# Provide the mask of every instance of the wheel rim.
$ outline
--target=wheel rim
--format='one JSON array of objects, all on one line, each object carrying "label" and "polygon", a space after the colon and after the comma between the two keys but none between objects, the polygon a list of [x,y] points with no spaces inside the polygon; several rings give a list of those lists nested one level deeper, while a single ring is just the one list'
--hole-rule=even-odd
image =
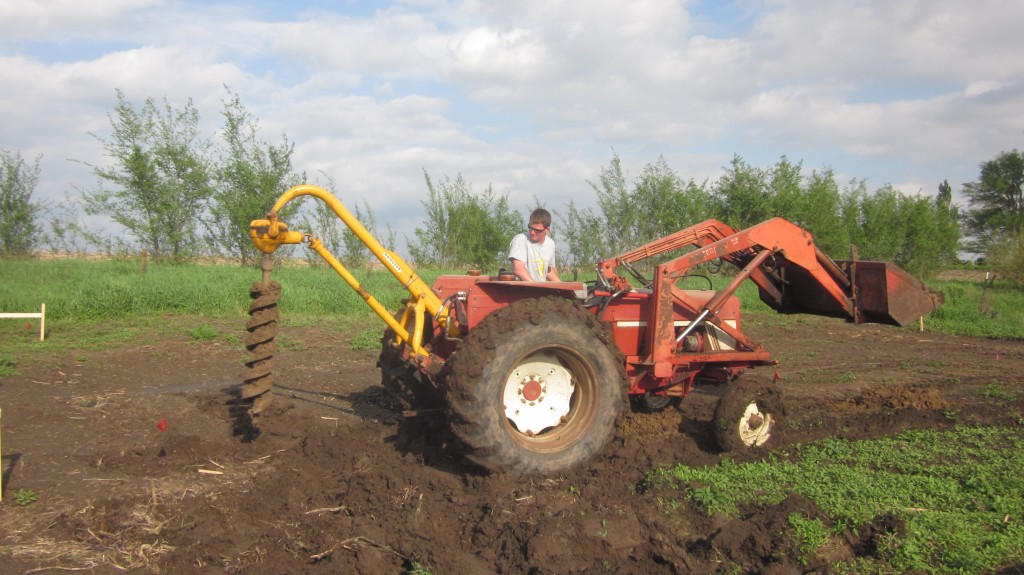
[{"label": "wheel rim", "polygon": [[738,424],[738,431],[741,442],[748,447],[760,446],[767,442],[770,438],[774,424],[774,419],[770,413],[762,411],[756,402],[750,402],[746,407],[743,414],[740,418]]},{"label": "wheel rim", "polygon": [[511,371],[503,386],[502,399],[506,424],[512,437],[519,443],[534,451],[558,451],[571,445],[583,435],[596,410],[596,374],[585,360],[571,350],[547,348],[530,353]]}]

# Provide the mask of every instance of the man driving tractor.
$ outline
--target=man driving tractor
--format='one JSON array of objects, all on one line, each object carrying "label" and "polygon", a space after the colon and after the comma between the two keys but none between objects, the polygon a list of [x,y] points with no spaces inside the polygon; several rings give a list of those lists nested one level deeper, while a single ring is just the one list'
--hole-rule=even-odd
[{"label": "man driving tractor", "polygon": [[561,281],[556,271],[555,262],[556,246],[554,240],[548,237],[551,224],[551,214],[543,208],[537,208],[531,213],[527,230],[514,236],[510,244],[508,260],[509,258],[514,272],[521,280],[544,281]]}]

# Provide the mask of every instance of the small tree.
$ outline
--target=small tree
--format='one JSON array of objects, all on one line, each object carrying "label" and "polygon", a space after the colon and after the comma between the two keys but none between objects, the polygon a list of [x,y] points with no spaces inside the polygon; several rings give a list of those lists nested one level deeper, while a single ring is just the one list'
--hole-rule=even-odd
[{"label": "small tree", "polygon": [[744,229],[777,215],[774,197],[770,185],[770,177],[765,171],[748,165],[738,156],[734,156],[731,166],[717,182],[715,193],[718,206],[716,211],[719,219],[736,229]]},{"label": "small tree", "polygon": [[909,197],[889,185],[869,195],[862,182],[858,182],[844,193],[842,204],[842,218],[852,241],[858,248],[858,256],[863,259],[892,261],[914,274],[924,274],[956,260],[960,236],[956,220],[956,208],[950,205],[950,197],[944,197],[941,192],[937,198],[919,195]]},{"label": "small tree", "polygon": [[[558,257],[560,271],[572,269],[589,269],[608,256],[603,231],[605,222],[589,208],[579,209],[571,199],[564,217],[560,214],[562,221],[558,234],[561,251]],[[565,278],[570,277],[561,272],[561,277]]]},{"label": "small tree", "polygon": [[1024,235],[1016,238],[1010,238],[994,242],[989,246],[988,255],[988,261],[994,271],[1006,279],[1019,285],[1024,285]]},{"label": "small tree", "polygon": [[0,151],[0,252],[7,254],[24,254],[32,251],[38,239],[40,229],[36,221],[42,207],[31,199],[39,178],[39,156],[30,164],[26,163],[18,152]]},{"label": "small tree", "polygon": [[995,159],[982,163],[978,181],[963,184],[962,191],[968,202],[963,218],[964,230],[972,238],[967,246],[970,251],[980,254],[986,254],[993,243],[1012,246],[1024,233],[1024,155],[1015,149],[1010,152],[1001,152]]},{"label": "small tree", "polygon": [[63,202],[58,202],[56,206],[49,209],[48,227],[45,240],[49,249],[54,252],[73,253],[81,254],[86,252],[88,243],[87,234],[83,233],[85,226],[79,221],[80,213],[78,201],[66,194]]},{"label": "small tree", "polygon": [[635,224],[638,217],[636,208],[631,204],[626,182],[618,155],[614,154],[608,166],[602,168],[597,182],[587,181],[597,195],[598,203],[603,219],[601,232],[604,236],[606,245],[610,251],[621,251],[620,246],[626,246],[635,247],[636,242],[635,231]]},{"label": "small tree", "polygon": [[[302,179],[293,171],[291,160],[294,147],[284,135],[280,144],[274,146],[257,138],[258,122],[243,106],[238,95],[228,91],[230,98],[224,102],[223,116],[225,121],[222,133],[225,147],[216,170],[217,189],[212,192],[208,206],[209,216],[205,223],[208,241],[214,253],[224,253],[237,258],[245,265],[259,262],[258,251],[248,237],[248,227],[251,220],[262,218],[281,194]],[[285,220],[297,210],[297,205],[288,205],[280,216]]]},{"label": "small tree", "polygon": [[582,210],[571,207],[567,220],[570,258],[581,263],[590,263],[622,253],[711,217],[713,199],[705,184],[697,184],[693,181],[685,182],[670,168],[662,155],[653,163],[647,163],[631,186],[627,185],[619,157],[615,154],[608,166],[602,168],[598,182],[588,182],[597,195],[601,218],[590,209]]},{"label": "small tree", "polygon": [[[343,227],[342,240],[342,257],[347,261],[361,267],[369,264],[374,256],[370,250],[362,240],[330,210],[330,215]],[[363,198],[360,202],[355,203],[350,210],[354,218],[382,245],[388,249],[393,249],[393,245],[389,245],[390,238],[383,238],[378,235],[376,217],[367,201]]]},{"label": "small tree", "polygon": [[944,181],[939,187],[934,205],[935,213],[935,241],[937,245],[937,264],[944,265],[951,265],[959,262],[959,254],[962,238],[962,232],[959,209],[952,201],[952,188],[948,181]]},{"label": "small tree", "polygon": [[851,243],[857,246],[858,255],[861,259],[882,260],[893,260],[903,243],[899,216],[897,211],[898,203],[898,193],[894,188],[888,186],[873,193],[868,193],[862,182],[847,192],[852,195],[844,202],[852,217],[847,220],[853,227],[849,232]]},{"label": "small tree", "polygon": [[948,242],[941,234],[938,216],[941,214],[934,199],[926,196],[902,196],[899,209],[904,236],[898,263],[913,274],[925,274],[947,262],[956,255],[955,244],[952,254],[946,253]]},{"label": "small tree", "polygon": [[425,215],[424,227],[414,229],[415,241],[408,241],[410,254],[415,261],[444,268],[452,268],[458,265],[500,266],[504,264],[511,238],[524,228],[523,217],[509,209],[507,195],[499,196],[490,185],[482,194],[473,193],[471,185],[459,174],[454,180],[446,176],[442,177],[436,186],[425,169],[424,174],[429,196],[422,203]]},{"label": "small tree", "polygon": [[692,181],[684,182],[668,165],[663,156],[659,156],[656,161],[645,166],[636,181],[630,193],[629,201],[636,213],[633,218],[635,245],[618,246],[616,251],[621,252],[663,237],[711,217],[712,203],[711,195],[704,184],[699,185]]},{"label": "small tree", "polygon": [[762,177],[767,179],[765,187],[766,201],[772,207],[767,217],[778,216],[784,217],[802,227],[810,227],[813,216],[804,207],[806,196],[806,191],[803,185],[802,168],[802,163],[791,163],[786,157],[782,157],[776,165],[769,169],[762,172]]},{"label": "small tree", "polygon": [[[206,154],[209,144],[198,133],[199,114],[190,100],[181,110],[174,110],[165,99],[161,108],[151,98],[137,111],[118,89],[115,116],[111,118],[113,132],[109,140],[93,135],[103,143],[106,153],[115,162],[109,167],[90,166],[101,181],[99,189],[83,193],[83,204],[87,214],[106,215],[125,228],[141,247],[148,249],[155,256],[186,257],[196,254],[201,243],[197,230],[205,202],[212,192],[209,163]],[[114,189],[104,189],[103,182],[111,184]],[[130,247],[123,242],[120,247]]]},{"label": "small tree", "polygon": [[[326,203],[315,199],[312,204],[311,213],[302,215],[302,227],[319,238],[326,249],[337,257],[348,267],[363,267],[373,260],[373,254],[363,242],[338,216]],[[376,216],[364,198],[361,203],[346,207],[357,221],[386,249],[394,250],[394,236],[391,232],[385,237],[380,237],[377,228]],[[308,262],[316,267],[327,263],[317,254],[312,252],[307,255]],[[323,187],[336,196],[334,179],[325,174],[327,181]]]},{"label": "small tree", "polygon": [[861,203],[867,195],[866,181],[855,179],[840,191],[839,210],[839,217],[842,226],[845,231],[846,245],[842,246],[842,251],[834,248],[832,252],[825,252],[836,257],[845,256],[849,247],[857,242],[860,236],[860,230],[862,218],[860,209]]},{"label": "small tree", "polygon": [[850,238],[847,228],[843,225],[842,214],[842,195],[831,168],[820,171],[815,170],[803,180],[801,200],[795,208],[794,212],[785,215],[792,221],[812,232],[817,246],[826,254],[833,254],[837,257],[845,255],[849,251]]}]

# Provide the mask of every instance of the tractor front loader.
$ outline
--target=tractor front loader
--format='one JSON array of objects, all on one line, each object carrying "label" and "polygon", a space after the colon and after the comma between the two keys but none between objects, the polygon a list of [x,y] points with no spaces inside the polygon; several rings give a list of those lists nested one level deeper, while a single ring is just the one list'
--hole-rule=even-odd
[{"label": "tractor front loader", "polygon": [[[490,470],[550,474],[581,463],[605,445],[612,436],[616,420],[630,399],[640,408],[654,410],[686,396],[696,386],[729,384],[715,413],[715,434],[722,449],[750,449],[767,444],[784,414],[778,383],[738,377],[750,368],[777,364],[770,353],[743,333],[736,290],[747,279],[756,283],[762,300],[781,313],[807,313],[843,317],[852,322],[910,323],[942,305],[942,297],[891,263],[832,260],[818,250],[808,232],[779,217],[740,231],[712,219],[597,264],[597,282],[533,282],[478,274],[442,275],[429,287],[401,257],[379,244],[333,195],[318,186],[302,185],[283,193],[265,219],[251,222],[250,239],[267,255],[283,244],[303,243],[326,260],[387,325],[379,361],[383,386],[409,410],[432,402],[445,408],[453,432],[466,444],[469,458]],[[396,314],[382,306],[314,236],[290,230],[276,215],[291,199],[310,194],[327,203],[411,295]],[[676,285],[699,265],[725,262],[739,269],[725,289],[682,289]],[[635,263],[682,248],[693,250],[654,267],[649,279],[638,272]],[[273,285],[265,271],[263,285]]]}]

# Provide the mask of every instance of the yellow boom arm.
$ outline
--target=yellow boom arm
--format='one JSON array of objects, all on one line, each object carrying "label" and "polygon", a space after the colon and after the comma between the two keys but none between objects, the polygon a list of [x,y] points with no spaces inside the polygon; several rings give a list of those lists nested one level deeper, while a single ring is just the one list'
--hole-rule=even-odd
[{"label": "yellow boom arm", "polygon": [[[433,291],[396,252],[384,248],[335,196],[321,187],[312,185],[299,185],[288,190],[278,199],[265,219],[251,221],[249,231],[250,237],[255,246],[263,252],[271,255],[281,244],[296,244],[304,241],[338,273],[396,333],[398,342],[406,342],[417,356],[428,356],[429,352],[421,346],[426,312],[437,320],[442,328],[447,328],[448,310]],[[309,235],[289,230],[287,224],[277,220],[277,213],[290,201],[302,195],[314,196],[325,202],[350,229],[409,292],[412,296],[400,321],[395,319],[385,307],[361,286],[360,282],[325,248],[320,240]]]}]

